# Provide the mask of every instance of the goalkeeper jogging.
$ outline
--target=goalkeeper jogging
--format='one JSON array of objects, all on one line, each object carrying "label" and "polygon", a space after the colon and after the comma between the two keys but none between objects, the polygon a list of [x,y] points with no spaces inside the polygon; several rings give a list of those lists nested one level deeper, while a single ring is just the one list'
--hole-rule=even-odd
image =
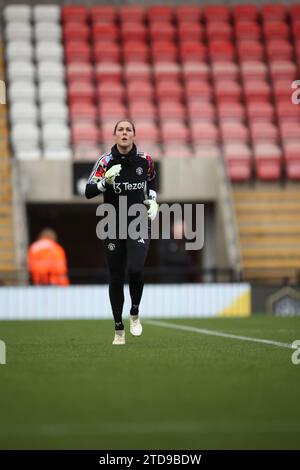
[{"label": "goalkeeper jogging", "polygon": [[[147,206],[148,220],[154,220],[158,210],[158,206],[156,202],[154,162],[149,154],[138,150],[134,142],[135,132],[135,126],[130,120],[124,119],[116,123],[114,130],[115,143],[110,152],[103,155],[98,159],[87,182],[85,194],[88,199],[95,197],[103,192],[104,202],[114,205],[118,221],[119,200],[120,196],[126,196],[128,210],[132,204],[143,203]],[[127,239],[106,238],[104,241],[105,253],[109,270],[110,279],[109,286],[109,294],[115,325],[115,336],[112,344],[117,345],[125,344],[125,332],[122,317],[124,298],[124,286],[126,267],[128,270],[129,288],[131,299],[130,322],[130,331],[133,336],[140,336],[142,332],[142,327],[139,317],[139,306],[143,291],[143,269],[150,243],[150,238],[140,238],[136,240],[127,237]]]}]

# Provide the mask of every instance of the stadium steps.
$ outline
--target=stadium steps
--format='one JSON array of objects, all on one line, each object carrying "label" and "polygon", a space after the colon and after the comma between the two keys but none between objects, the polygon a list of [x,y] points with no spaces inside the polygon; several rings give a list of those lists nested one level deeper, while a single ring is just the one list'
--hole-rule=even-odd
[{"label": "stadium steps", "polygon": [[[0,104],[0,283],[5,283],[8,278],[10,283],[14,278],[16,271],[16,264],[13,221],[13,212],[11,176],[11,169],[8,139],[7,110],[7,106],[3,104]],[[0,79],[4,79],[3,49],[0,44]]]},{"label": "stadium steps", "polygon": [[268,282],[275,282],[288,278],[294,281],[298,278],[300,271],[300,192],[290,189],[278,188],[272,190],[256,189],[252,191],[233,188],[233,194],[239,237],[242,261],[243,278],[250,281],[257,280]]}]

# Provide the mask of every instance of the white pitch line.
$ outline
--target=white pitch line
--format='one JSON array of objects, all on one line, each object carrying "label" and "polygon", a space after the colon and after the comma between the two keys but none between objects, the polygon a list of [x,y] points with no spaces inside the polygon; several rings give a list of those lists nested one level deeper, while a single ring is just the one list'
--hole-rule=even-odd
[{"label": "white pitch line", "polygon": [[284,348],[293,349],[297,349],[297,347],[293,347],[291,343],[286,343],[265,339],[256,338],[238,335],[211,330],[194,327],[190,326],[182,325],[155,320],[144,320],[144,323],[151,324],[157,326],[176,329],[184,331],[188,331],[196,333],[234,339],[244,341],[254,342],[259,343],[271,345]]}]

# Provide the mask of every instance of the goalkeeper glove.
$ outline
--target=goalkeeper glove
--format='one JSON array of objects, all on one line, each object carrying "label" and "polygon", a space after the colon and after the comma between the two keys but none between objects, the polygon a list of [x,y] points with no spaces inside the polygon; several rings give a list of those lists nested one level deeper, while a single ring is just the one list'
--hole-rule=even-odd
[{"label": "goalkeeper glove", "polygon": [[144,201],[145,206],[146,205],[150,207],[149,208],[147,212],[148,218],[152,221],[154,220],[156,216],[158,211],[158,207],[159,207],[156,201],[152,199],[148,199]]},{"label": "goalkeeper glove", "polygon": [[109,184],[113,184],[116,177],[119,176],[121,169],[121,164],[119,164],[112,166],[105,174],[105,181]]}]

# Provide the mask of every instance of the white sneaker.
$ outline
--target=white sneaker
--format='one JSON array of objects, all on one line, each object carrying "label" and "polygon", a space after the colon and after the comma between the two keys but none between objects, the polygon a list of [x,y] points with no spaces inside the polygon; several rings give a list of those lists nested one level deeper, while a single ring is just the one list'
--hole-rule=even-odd
[{"label": "white sneaker", "polygon": [[116,330],[115,333],[114,339],[112,343],[114,345],[124,345],[125,343],[125,330]]},{"label": "white sneaker", "polygon": [[130,315],[130,333],[134,336],[141,336],[142,332],[142,326],[140,321],[138,315]]}]

